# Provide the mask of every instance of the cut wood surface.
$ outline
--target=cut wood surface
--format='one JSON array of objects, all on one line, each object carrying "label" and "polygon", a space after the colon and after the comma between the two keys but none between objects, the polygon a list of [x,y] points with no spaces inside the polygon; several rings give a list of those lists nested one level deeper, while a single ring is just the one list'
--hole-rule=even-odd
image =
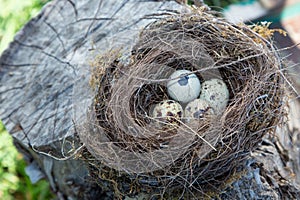
[{"label": "cut wood surface", "polygon": [[[185,8],[174,1],[113,0],[92,0],[88,1],[80,0],[57,0],[49,3],[44,7],[40,14],[23,27],[9,47],[2,55],[0,59],[0,117],[9,132],[15,140],[15,144],[29,162],[28,173],[32,180],[38,179],[36,174],[40,173],[48,179],[53,190],[57,195],[59,199],[113,199],[113,191],[104,191],[91,180],[86,163],[73,157],[65,158],[70,155],[81,145],[76,135],[75,121],[86,116],[82,113],[74,112],[75,102],[86,102],[86,106],[92,99],[88,96],[80,95],[89,78],[89,65],[94,57],[111,49],[123,47],[125,53],[129,53],[136,40],[141,29],[155,19],[160,17],[159,13],[166,13],[175,11],[182,12]],[[266,137],[260,148],[240,166],[245,173],[239,175],[220,191],[220,199],[300,199],[299,187],[300,181],[299,137],[300,129],[299,102],[295,99],[290,106],[290,123],[286,126],[279,128],[276,137]]]}]

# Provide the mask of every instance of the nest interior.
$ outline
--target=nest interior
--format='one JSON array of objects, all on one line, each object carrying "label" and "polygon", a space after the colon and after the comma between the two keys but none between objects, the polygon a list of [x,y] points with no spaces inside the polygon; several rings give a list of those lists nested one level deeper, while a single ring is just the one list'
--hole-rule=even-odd
[{"label": "nest interior", "polygon": [[[259,145],[264,134],[273,131],[280,121],[282,114],[282,101],[283,93],[280,75],[281,62],[271,42],[260,34],[244,24],[236,25],[232,24],[210,12],[195,10],[185,14],[175,14],[151,23],[141,31],[140,36],[131,53],[130,62],[125,64],[120,60],[121,55],[120,51],[111,51],[97,59],[92,69],[92,81],[97,90],[92,108],[88,113],[89,119],[80,135],[81,140],[85,143],[89,152],[98,161],[97,165],[105,179],[116,184],[120,194],[134,194],[132,185],[136,185],[134,192],[154,190],[158,193],[164,193],[175,188],[182,193],[206,192],[208,184],[212,188],[217,188],[227,179],[238,164],[253,150]],[[155,104],[170,98],[167,93],[166,84],[171,73],[179,69],[185,69],[190,70],[197,75],[201,82],[214,78],[222,79],[226,84],[230,94],[228,105],[222,113],[204,120],[195,121],[188,123],[181,121],[172,122],[163,128],[155,126],[155,121],[151,116],[151,110]],[[122,186],[125,182],[132,186],[126,189]]]}]

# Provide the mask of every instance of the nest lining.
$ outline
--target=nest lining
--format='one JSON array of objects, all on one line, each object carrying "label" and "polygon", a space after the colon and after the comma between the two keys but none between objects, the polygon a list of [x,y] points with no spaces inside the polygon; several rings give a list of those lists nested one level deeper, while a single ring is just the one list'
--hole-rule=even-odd
[{"label": "nest lining", "polygon": [[[89,121],[80,135],[92,155],[119,176],[110,176],[112,180],[120,185],[124,184],[124,179],[117,178],[122,174],[137,184],[142,188],[153,186],[153,190],[165,193],[168,188],[184,188],[185,192],[201,192],[205,191],[203,186],[208,184],[215,188],[228,178],[229,174],[245,157],[251,151],[256,148],[265,134],[274,130],[282,116],[282,102],[283,90],[279,71],[281,66],[281,62],[269,41],[245,25],[234,25],[210,13],[197,10],[187,14],[178,14],[156,21],[144,28],[140,35],[139,40],[133,48],[130,63],[125,65],[120,60],[121,51],[112,51],[98,59],[93,70],[92,82],[97,88],[97,93],[92,111],[89,112]],[[166,89],[166,83],[171,73],[179,69],[185,69],[193,71],[202,82],[214,78],[222,79],[226,84],[230,93],[230,98],[227,108],[223,113],[204,119],[187,123],[180,121],[169,124],[168,128],[159,128],[154,125],[151,115],[151,107],[163,100],[169,99]],[[131,193],[127,190],[118,188],[124,193]]]}]

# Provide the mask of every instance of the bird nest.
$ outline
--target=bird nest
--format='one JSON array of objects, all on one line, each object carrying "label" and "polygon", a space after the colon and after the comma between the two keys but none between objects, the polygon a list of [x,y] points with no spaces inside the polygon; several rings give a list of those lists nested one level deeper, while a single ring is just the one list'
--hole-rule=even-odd
[{"label": "bird nest", "polygon": [[[88,124],[79,132],[82,142],[86,144],[87,149],[98,162],[96,166],[102,166],[98,175],[101,179],[110,181],[122,193],[132,194],[145,188],[166,193],[170,187],[181,193],[195,191],[205,191],[204,186],[217,187],[228,178],[233,169],[253,150],[257,147],[265,134],[274,130],[282,117],[282,100],[283,94],[281,77],[280,73],[281,63],[271,43],[265,38],[273,33],[265,26],[250,27],[243,24],[235,25],[208,12],[194,11],[187,14],[175,14],[151,23],[141,31],[139,38],[131,52],[130,59],[127,63],[123,61],[121,51],[115,50],[97,58],[92,69],[91,85],[97,90],[92,107],[88,112]],[[222,112],[186,121],[181,113],[182,119],[169,116],[167,120],[162,121],[152,116],[153,106],[170,98],[166,88],[170,76],[175,70],[189,70],[199,78],[201,85],[204,81],[216,78],[222,80],[227,86],[229,93],[229,100]],[[132,187],[122,187],[126,182]]]}]

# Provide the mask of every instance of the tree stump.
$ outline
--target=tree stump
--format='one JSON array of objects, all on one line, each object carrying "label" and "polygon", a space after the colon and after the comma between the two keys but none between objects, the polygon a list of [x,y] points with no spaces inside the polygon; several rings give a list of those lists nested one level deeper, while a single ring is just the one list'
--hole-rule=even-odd
[{"label": "tree stump", "polygon": [[[180,12],[187,8],[173,1],[158,1],[120,0],[110,1],[56,0],[47,4],[38,16],[25,25],[21,31],[17,34],[7,50],[2,55],[0,61],[0,116],[9,133],[13,136],[15,144],[28,162],[27,172],[33,182],[44,176],[49,180],[52,189],[59,199],[115,199],[114,190],[105,190],[99,187],[91,177],[87,163],[75,156],[83,147],[76,133],[74,106],[75,98],[74,93],[80,91],[80,83],[85,83],[89,78],[89,63],[96,56],[111,49],[122,47],[129,53],[137,38],[140,30],[149,23],[160,17],[159,13]],[[211,200],[218,198],[225,199],[300,199],[299,185],[300,181],[299,137],[300,129],[299,101],[295,98],[290,104],[288,124],[278,128],[275,136],[267,135],[258,149],[242,163],[238,167],[238,172],[232,174],[232,178],[220,190],[219,194],[210,195]],[[90,101],[89,97],[75,96],[81,101]],[[150,198],[142,194],[136,194],[135,199]],[[206,195],[197,197],[199,199],[210,197]]]}]

